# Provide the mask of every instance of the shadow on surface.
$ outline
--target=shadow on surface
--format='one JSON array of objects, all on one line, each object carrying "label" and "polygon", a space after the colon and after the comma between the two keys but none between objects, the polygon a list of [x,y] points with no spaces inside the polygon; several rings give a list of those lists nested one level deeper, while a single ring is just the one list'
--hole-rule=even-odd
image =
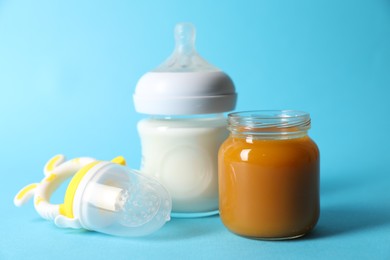
[{"label": "shadow on surface", "polygon": [[144,239],[151,240],[164,240],[168,241],[171,240],[190,239],[195,238],[201,236],[206,236],[213,233],[223,229],[222,224],[219,219],[219,215],[215,216],[196,218],[173,218],[167,223],[157,232],[148,236]]},{"label": "shadow on surface", "polygon": [[160,229],[154,233],[146,236],[136,237],[129,237],[113,236],[93,231],[82,229],[63,229],[63,232],[69,235],[83,236],[96,237],[108,237],[115,238],[120,240],[147,241],[168,241],[188,239],[196,238],[200,236],[206,236],[213,233],[223,229],[222,224],[219,219],[219,215],[217,216],[206,217],[198,218],[173,218],[168,222]]},{"label": "shadow on surface", "polygon": [[[308,239],[336,236],[353,233],[367,231],[367,230],[390,226],[390,198],[387,192],[387,184],[390,180],[387,173],[378,168],[370,171],[361,170],[353,173],[343,173],[335,174],[321,180],[321,209],[320,218],[316,228],[311,233],[303,238]],[[322,202],[326,202],[324,207]]]},{"label": "shadow on surface", "polygon": [[390,208],[384,206],[382,209],[363,207],[357,208],[358,204],[353,208],[342,207],[338,208],[334,207],[322,209],[321,216],[316,228],[309,234],[302,239],[314,239],[323,238],[342,235],[365,231],[366,230],[378,228],[386,226],[390,226]]},{"label": "shadow on surface", "polygon": [[379,170],[374,172],[354,174],[356,176],[346,175],[324,181],[321,187],[321,200],[328,206],[321,206],[320,218],[316,228],[304,238],[308,239],[335,236],[365,231],[390,225],[390,204],[388,201],[389,196],[386,193],[386,176]]}]

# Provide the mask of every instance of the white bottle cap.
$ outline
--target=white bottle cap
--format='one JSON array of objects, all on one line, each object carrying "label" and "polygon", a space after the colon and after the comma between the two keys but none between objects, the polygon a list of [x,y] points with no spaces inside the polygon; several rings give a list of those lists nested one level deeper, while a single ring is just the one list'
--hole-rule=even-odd
[{"label": "white bottle cap", "polygon": [[134,100],[136,111],[142,113],[149,114],[168,115],[203,114],[217,113],[230,111],[235,108],[237,96],[234,85],[229,76],[204,60],[195,50],[195,29],[192,24],[186,23],[181,23],[175,26],[175,34],[176,46],[172,55],[161,65],[153,71],[147,73],[141,77],[137,84],[134,95]]}]

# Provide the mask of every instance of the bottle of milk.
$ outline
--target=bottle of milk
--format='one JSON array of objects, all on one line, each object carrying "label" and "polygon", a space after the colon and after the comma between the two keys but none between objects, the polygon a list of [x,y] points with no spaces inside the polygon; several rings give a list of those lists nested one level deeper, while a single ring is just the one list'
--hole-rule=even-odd
[{"label": "bottle of milk", "polygon": [[141,171],[158,179],[170,193],[172,200],[172,217],[196,217],[218,214],[218,180],[217,157],[219,147],[227,137],[226,120],[223,113],[234,110],[237,96],[232,80],[222,71],[206,62],[195,50],[195,29],[193,25],[188,23],[180,23],[175,26],[175,40],[176,44],[174,52],[164,63],[154,70],[143,75],[138,81],[134,95],[134,103],[137,112],[149,115],[149,117],[138,122],[138,131],[141,139],[142,153]]}]

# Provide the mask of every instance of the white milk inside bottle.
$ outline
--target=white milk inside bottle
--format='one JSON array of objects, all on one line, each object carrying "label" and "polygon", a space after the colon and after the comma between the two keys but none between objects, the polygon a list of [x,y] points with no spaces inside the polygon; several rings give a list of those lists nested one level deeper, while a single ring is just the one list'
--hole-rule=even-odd
[{"label": "white milk inside bottle", "polygon": [[221,115],[214,117],[196,119],[146,119],[139,122],[138,126],[138,130],[141,136],[144,158],[143,156],[142,170],[147,173],[153,173],[168,190],[173,198],[173,203],[175,206],[175,212],[210,212],[218,209],[217,168],[217,156],[219,147],[228,135],[225,118]]},{"label": "white milk inside bottle", "polygon": [[219,147],[228,135],[226,120],[222,113],[235,109],[236,95],[234,85],[228,75],[209,64],[198,55],[194,48],[195,30],[191,24],[183,23],[177,25],[175,29],[176,47],[174,52],[168,60],[155,70],[147,73],[139,80],[135,90],[134,99],[136,110],[150,116],[138,122],[138,131],[141,139],[142,155],[141,171],[158,179],[169,192],[172,198],[172,216],[187,217],[205,216],[218,213],[218,181],[217,156]]}]

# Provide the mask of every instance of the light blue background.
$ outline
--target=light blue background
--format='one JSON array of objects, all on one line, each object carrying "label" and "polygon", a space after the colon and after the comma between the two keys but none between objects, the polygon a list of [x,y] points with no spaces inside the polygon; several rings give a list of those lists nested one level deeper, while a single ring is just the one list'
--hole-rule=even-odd
[{"label": "light blue background", "polygon": [[[0,157],[1,167],[0,196],[0,259],[148,259],[152,258],[251,259],[390,259],[390,136],[390,0],[384,0],[208,1],[151,0],[115,1],[0,1]],[[138,78],[161,63],[173,51],[173,26],[180,21],[191,21],[197,28],[197,50],[208,60],[232,76],[239,94],[237,110],[260,109],[298,109],[310,112],[312,116],[311,135],[321,149],[321,217],[316,230],[306,238],[285,242],[270,242],[250,240],[233,235],[224,228],[218,217],[195,219],[174,219],[159,232],[150,237],[139,239],[126,239],[107,236],[98,233],[59,229],[38,217],[31,203],[23,208],[14,207],[12,201],[17,191],[26,184],[39,181],[43,176],[42,167],[51,156],[61,152],[69,157],[90,156],[107,160],[123,154],[132,168],[139,168],[140,146],[135,125],[141,117],[133,108],[132,95]]]}]

